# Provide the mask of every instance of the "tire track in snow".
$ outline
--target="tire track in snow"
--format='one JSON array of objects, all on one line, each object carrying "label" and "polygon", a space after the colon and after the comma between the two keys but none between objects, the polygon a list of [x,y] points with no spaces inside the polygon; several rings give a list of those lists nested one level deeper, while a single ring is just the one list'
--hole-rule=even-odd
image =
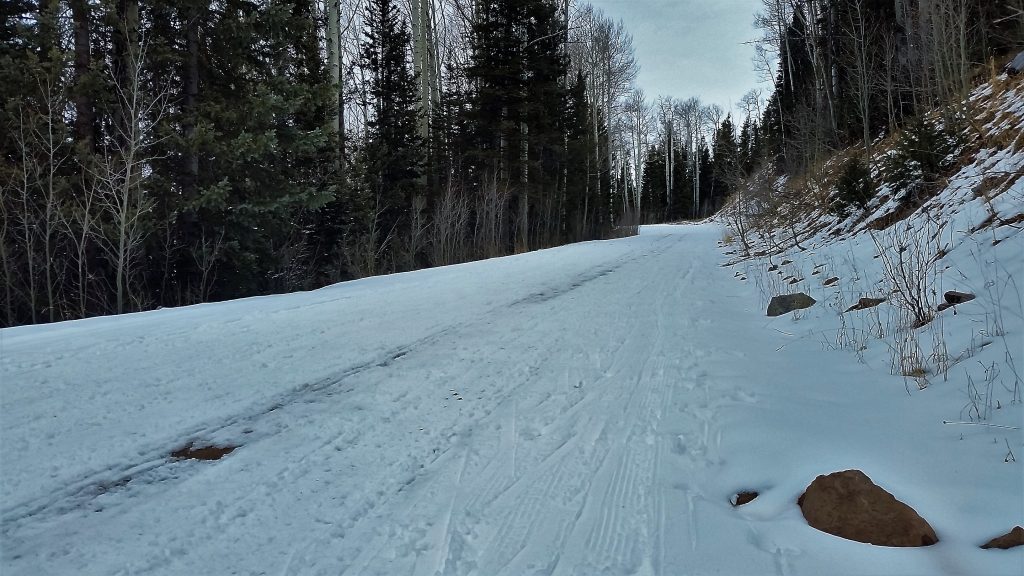
[{"label": "tire track in snow", "polygon": [[[652,242],[645,254],[623,258],[615,274],[600,276],[571,289],[567,299],[533,302],[531,306],[499,305],[505,317],[483,317],[411,348],[398,358],[377,357],[378,363],[348,377],[344,385],[307,386],[308,395],[283,399],[273,418],[253,420],[260,442],[300,432],[300,424],[270,421],[288,415],[321,416],[297,409],[306,403],[348,407],[339,399],[326,404],[327,392],[337,395],[381,378],[407,377],[421,357],[448,355],[453,368],[439,371],[437,378],[458,377],[458,388],[477,382],[482,397],[460,420],[416,443],[439,451],[425,456],[388,455],[403,461],[387,462],[385,472],[417,466],[394,492],[385,481],[377,494],[368,489],[352,494],[354,504],[344,504],[347,516],[322,527],[306,525],[306,542],[288,551],[277,566],[287,573],[489,575],[586,571],[592,551],[605,552],[593,563],[616,573],[660,570],[664,565],[664,486],[659,485],[664,453],[671,455],[668,432],[660,427],[665,407],[674,404],[673,391],[684,383],[679,374],[700,364],[671,363],[686,350],[666,337],[660,314],[682,301],[672,293],[685,290],[693,272],[655,259],[671,251],[681,240],[669,237]],[[395,391],[396,404],[384,413],[388,423],[363,430],[332,426],[308,435],[315,443],[290,442],[294,455],[275,463],[277,481],[225,502],[224,539],[239,538],[274,510],[232,526],[232,516],[263,497],[281,499],[273,490],[294,489],[313,502],[340,487],[310,492],[315,471],[369,453],[374,434],[392,434],[395,425],[414,417],[428,395],[417,386]],[[574,307],[573,299],[602,289],[604,282],[615,288],[614,299],[596,313],[586,302]],[[563,322],[563,333],[538,342],[534,329],[549,322]],[[494,366],[473,355],[499,345],[506,358],[499,358]],[[572,330],[589,331],[581,340],[599,343],[594,350],[576,346]],[[237,429],[209,427],[196,433],[229,436]],[[482,338],[466,349],[451,349],[460,338]],[[186,562],[165,564],[164,571],[186,570]],[[194,544],[203,534],[180,538],[178,545]],[[490,330],[469,333],[471,328],[487,324]],[[383,393],[359,396],[371,400],[383,397]],[[458,438],[452,443],[442,440],[450,432]]]},{"label": "tire track in snow", "polygon": [[[184,433],[177,439],[157,448],[150,447],[137,462],[96,470],[83,476],[80,480],[56,492],[7,506],[0,514],[5,537],[16,533],[26,521],[37,522],[51,520],[55,517],[84,509],[96,498],[114,492],[130,492],[135,486],[157,482],[180,481],[190,473],[200,471],[201,467],[192,462],[182,462],[170,457],[170,451],[192,443],[198,445],[217,444],[219,439],[232,438],[243,441],[242,445],[256,441],[275,431],[275,426],[267,425],[266,420],[278,420],[275,413],[289,405],[314,402],[317,395],[348,392],[352,390],[334,390],[351,378],[377,368],[384,368],[413,350],[441,338],[456,329],[453,325],[433,333],[413,343],[393,348],[372,360],[354,365],[335,374],[292,390],[273,399],[262,408],[210,424],[200,425]],[[288,426],[278,421],[277,426]]]},{"label": "tire track in snow", "polygon": [[[296,387],[229,417],[198,424],[161,443],[151,443],[136,452],[138,457],[129,462],[119,462],[85,473],[48,494],[4,505],[0,510],[0,517],[6,530],[27,517],[52,512],[56,515],[78,508],[89,501],[91,492],[106,494],[113,490],[122,491],[133,482],[138,483],[142,471],[159,466],[168,452],[193,440],[204,441],[204,437],[221,436],[235,428],[256,421],[288,404],[301,401],[315,401],[316,394],[326,391],[330,393],[344,380],[377,367],[386,367],[412,350],[434,341],[451,331],[486,320],[510,304],[497,302],[489,311],[465,323],[447,326],[411,343],[391,348],[364,362],[357,363],[327,376]],[[580,277],[590,281],[631,261],[642,249],[633,249],[607,262],[594,265],[589,272],[580,273]],[[351,296],[337,296],[325,292],[325,296],[300,306],[274,307],[269,313],[276,316],[337,301],[349,299]],[[116,332],[124,327],[147,321],[144,316],[127,316],[108,326],[90,326],[91,333],[100,334]],[[192,329],[207,330],[207,324],[183,327],[179,321],[172,332],[163,335],[164,340],[189,337]],[[253,319],[251,314],[229,321],[235,323]],[[230,302],[217,305],[223,307],[234,307],[245,303]],[[577,287],[579,279],[568,280],[569,290]],[[174,310],[168,312],[174,317]]]},{"label": "tire track in snow", "polygon": [[[341,389],[348,380],[373,370],[388,367],[414,350],[421,349],[461,329],[487,320],[497,311],[511,305],[501,304],[480,317],[465,323],[446,326],[412,342],[391,348],[366,361],[354,364],[333,374],[294,388],[269,399],[260,407],[254,407],[230,417],[197,425],[158,445],[152,445],[139,451],[140,457],[134,461],[93,470],[72,483],[53,492],[24,501],[6,505],[0,512],[0,519],[5,537],[14,536],[26,523],[47,522],[64,515],[85,510],[97,497],[115,492],[129,493],[139,485],[160,483],[166,486],[183,480],[200,469],[194,466],[183,466],[169,457],[171,451],[191,443],[199,445],[225,443],[250,444],[288,427],[276,413],[289,405],[316,402],[320,396],[352,392],[351,388]],[[566,293],[616,270],[633,259],[635,252],[630,252],[608,264],[600,265],[570,281],[560,289],[555,289],[553,297]],[[512,302],[511,306],[530,301],[531,297]],[[306,451],[313,454],[319,447]]]}]

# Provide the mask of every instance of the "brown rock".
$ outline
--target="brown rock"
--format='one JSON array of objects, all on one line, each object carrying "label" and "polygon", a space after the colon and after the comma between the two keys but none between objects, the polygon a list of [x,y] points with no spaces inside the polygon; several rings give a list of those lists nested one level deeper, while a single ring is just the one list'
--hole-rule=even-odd
[{"label": "brown rock", "polygon": [[912,509],[875,484],[860,470],[848,470],[817,477],[808,487],[798,502],[809,525],[821,531],[851,540],[883,546],[904,547],[927,546],[939,541],[932,527]]},{"label": "brown rock", "polygon": [[857,310],[863,310],[877,306],[886,301],[886,298],[875,298],[863,297],[859,299],[858,303],[852,306],[845,311],[846,312]]},{"label": "brown rock", "polygon": [[839,282],[839,277],[833,277],[826,279],[823,283],[824,286],[831,286]]},{"label": "brown rock", "polygon": [[1024,529],[1020,526],[1015,526],[1011,531],[1006,534],[993,539],[980,547],[983,549],[989,549],[993,548],[1006,549],[1024,545]]}]

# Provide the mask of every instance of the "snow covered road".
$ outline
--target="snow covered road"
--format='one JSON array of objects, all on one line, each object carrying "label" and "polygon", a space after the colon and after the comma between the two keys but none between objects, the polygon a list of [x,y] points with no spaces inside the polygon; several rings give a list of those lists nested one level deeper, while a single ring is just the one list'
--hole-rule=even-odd
[{"label": "snow covered road", "polygon": [[[821,380],[819,363],[793,361],[819,345],[777,352],[779,334],[768,327],[753,287],[735,280],[716,245],[722,230],[713,225],[646,228],[638,238],[574,245],[520,256],[341,284],[320,291],[0,331],[3,574],[519,575],[833,573],[837,561],[852,572],[879,573],[910,558],[911,566],[955,573],[955,554],[940,549],[891,551],[839,540],[807,528],[792,501],[816,474],[877,462],[876,481],[935,483],[934,471],[910,457],[915,443],[853,419],[836,421],[837,410],[876,415],[881,422],[900,409],[902,386],[886,408],[868,407],[870,392],[893,389],[891,382],[862,384],[858,394],[805,385]],[[219,461],[176,460],[168,454],[190,443],[239,446]],[[835,354],[832,382],[850,382],[870,373],[850,355]],[[766,492],[748,512],[730,507],[728,497],[743,487]],[[932,426],[935,415],[906,413],[900,425]],[[848,450],[835,450],[834,439],[855,434],[862,438]]]}]

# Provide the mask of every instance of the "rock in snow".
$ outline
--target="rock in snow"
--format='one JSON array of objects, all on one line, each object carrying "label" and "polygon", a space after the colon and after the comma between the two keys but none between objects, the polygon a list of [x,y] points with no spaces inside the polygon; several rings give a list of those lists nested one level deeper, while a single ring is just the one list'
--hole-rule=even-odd
[{"label": "rock in snow", "polygon": [[862,310],[878,306],[886,301],[886,298],[879,298],[861,297],[856,304],[845,310],[847,312],[858,310]]},{"label": "rock in snow", "polygon": [[977,297],[973,294],[955,291],[949,291],[944,294],[945,302],[940,304],[937,308],[938,311],[942,311],[955,306],[975,299]]},{"label": "rock in snow", "polygon": [[937,542],[938,538],[932,528],[914,509],[899,501],[891,494],[875,484],[861,470],[847,470],[817,477],[808,487],[798,502],[809,525],[821,531],[851,540],[883,546],[900,547],[928,546]]},{"label": "rock in snow", "polygon": [[1024,529],[1020,526],[1016,526],[1011,531],[1006,534],[993,539],[980,547],[986,549],[996,548],[1001,549],[1007,549],[1019,546],[1024,546]]},{"label": "rock in snow", "polygon": [[772,317],[779,316],[795,310],[809,308],[815,304],[816,300],[804,293],[797,293],[793,294],[781,295],[772,298],[767,310],[767,316]]}]

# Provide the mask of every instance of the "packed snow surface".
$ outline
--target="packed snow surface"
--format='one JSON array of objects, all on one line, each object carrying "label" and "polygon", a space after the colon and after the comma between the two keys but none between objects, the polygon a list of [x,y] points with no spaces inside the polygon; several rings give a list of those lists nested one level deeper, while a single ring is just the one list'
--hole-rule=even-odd
[{"label": "packed snow surface", "polygon": [[[988,392],[997,402],[982,425],[942,424],[964,420],[966,381],[962,368],[919,388],[888,372],[888,351],[879,345],[858,354],[828,346],[838,315],[827,299],[842,289],[812,286],[819,305],[795,315],[766,319],[764,284],[741,280],[755,265],[725,267],[719,224],[646,227],[637,238],[579,244],[501,259],[344,283],[317,291],[0,331],[0,512],[2,519],[0,570],[4,575],[202,574],[345,575],[1022,574],[1024,549],[981,551],[978,545],[1024,521],[1022,412],[1005,377]],[[795,500],[817,475],[852,468],[860,469],[931,522],[941,542],[925,549],[884,548],[845,540],[817,531],[805,523]],[[1023,369],[1017,296],[1007,298],[1003,343],[983,347],[971,364],[1013,356]],[[855,263],[871,264],[870,242],[796,259],[809,279],[815,257],[848,278]],[[219,461],[176,459],[169,454],[188,445],[239,446]],[[945,318],[945,330],[968,335],[978,330],[984,303]],[[1016,275],[1020,235],[999,244]],[[730,496],[749,488],[762,494],[748,505],[732,508]]]}]

